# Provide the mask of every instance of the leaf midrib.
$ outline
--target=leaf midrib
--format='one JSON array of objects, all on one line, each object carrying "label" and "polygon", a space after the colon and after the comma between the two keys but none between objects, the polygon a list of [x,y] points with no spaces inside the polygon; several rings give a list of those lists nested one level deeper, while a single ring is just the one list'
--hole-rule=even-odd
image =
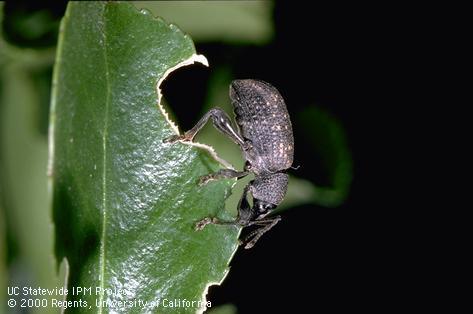
[{"label": "leaf midrib", "polygon": [[[106,90],[104,128],[102,138],[103,157],[102,174],[102,204],[103,210],[101,243],[100,250],[100,265],[99,282],[101,290],[100,292],[99,299],[100,305],[102,304],[104,296],[105,280],[105,243],[107,228],[106,230],[107,212],[107,197],[106,193],[107,189],[107,166],[106,168],[107,160],[107,148],[108,126],[109,121],[108,121],[110,101],[111,87],[109,73],[109,67],[107,53],[108,55],[107,46],[107,34],[106,36],[107,20],[106,15],[107,5],[104,6],[103,17],[104,21],[103,25],[103,51],[105,68]],[[102,306],[99,306],[99,313],[102,313]]]}]

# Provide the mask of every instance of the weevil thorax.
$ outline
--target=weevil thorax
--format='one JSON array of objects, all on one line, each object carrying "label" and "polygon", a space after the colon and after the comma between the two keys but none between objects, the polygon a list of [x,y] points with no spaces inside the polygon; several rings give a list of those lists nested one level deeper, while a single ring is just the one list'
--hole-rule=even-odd
[{"label": "weevil thorax", "polygon": [[266,82],[250,79],[233,81],[230,87],[230,96],[236,117],[235,119],[245,140],[251,143],[251,148],[244,152],[244,156],[251,166],[251,171],[258,175],[262,175],[274,173],[290,168],[293,162],[294,146],[293,132],[291,123],[284,100],[276,88]]},{"label": "weevil thorax", "polygon": [[285,173],[275,173],[267,175],[260,176],[256,176],[251,185],[250,190],[252,194],[254,200],[258,200],[267,203],[275,205],[279,205],[283,200],[287,190],[288,182],[288,175]]}]

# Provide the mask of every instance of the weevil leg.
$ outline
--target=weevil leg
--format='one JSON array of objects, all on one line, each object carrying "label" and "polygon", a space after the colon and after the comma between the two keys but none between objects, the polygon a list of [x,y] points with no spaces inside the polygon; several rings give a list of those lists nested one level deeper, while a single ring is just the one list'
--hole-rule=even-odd
[{"label": "weevil leg", "polygon": [[198,222],[195,227],[196,230],[202,230],[205,226],[209,224],[232,225],[236,225],[244,227],[248,226],[257,225],[261,227],[253,231],[242,241],[240,241],[240,245],[245,244],[245,249],[251,249],[261,237],[265,233],[277,224],[281,220],[281,216],[277,216],[258,220],[251,220],[253,216],[253,212],[247,198],[252,181],[245,188],[239,202],[238,209],[238,218],[232,221],[222,221],[217,218],[207,217]]},{"label": "weevil leg", "polygon": [[199,185],[201,186],[206,184],[211,181],[227,178],[229,179],[232,178],[240,178],[245,176],[249,173],[245,171],[237,171],[230,169],[221,169],[215,173],[211,173],[207,175],[200,177],[199,181]]},{"label": "weevil leg", "polygon": [[238,209],[238,216],[235,220],[227,221],[221,220],[217,218],[213,217],[206,217],[198,222],[197,222],[195,226],[195,230],[199,231],[209,224],[232,225],[236,225],[244,227],[249,224],[252,216],[252,211],[249,203],[247,199],[249,188],[251,181],[245,188],[239,202]]},{"label": "weevil leg", "polygon": [[262,220],[256,220],[249,223],[249,225],[259,225],[263,224],[264,226],[255,230],[249,234],[241,244],[245,244],[245,249],[251,249],[261,237],[261,236],[272,228],[281,220],[281,216],[276,216],[274,217]]},{"label": "weevil leg", "polygon": [[204,229],[205,227],[206,226],[210,224],[227,225],[238,225],[238,221],[236,220],[228,221],[224,221],[214,217],[205,217],[205,218],[201,220],[196,223],[195,228],[196,231],[200,231]]},{"label": "weevil leg", "polygon": [[230,119],[226,113],[222,109],[218,108],[213,108],[204,115],[197,123],[193,128],[186,132],[182,135],[175,135],[163,140],[163,142],[168,143],[173,143],[177,141],[192,141],[195,136],[204,126],[211,117],[212,119],[213,125],[221,132],[226,135],[231,139],[237,144],[244,148],[247,146],[247,145],[242,137],[236,130],[233,126]]},{"label": "weevil leg", "polygon": [[281,216],[277,215],[279,216],[270,217],[262,219],[251,221],[249,224],[248,222],[248,226],[255,226],[253,225],[260,226],[265,226],[271,223],[275,220],[281,221]]}]

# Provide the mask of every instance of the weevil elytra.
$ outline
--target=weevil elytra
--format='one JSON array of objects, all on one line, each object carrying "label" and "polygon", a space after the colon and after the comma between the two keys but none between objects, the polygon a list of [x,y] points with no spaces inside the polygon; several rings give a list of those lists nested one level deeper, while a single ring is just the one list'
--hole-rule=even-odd
[{"label": "weevil elytra", "polygon": [[[253,247],[260,237],[280,221],[280,216],[267,217],[271,212],[281,203],[287,190],[288,178],[286,171],[293,164],[294,144],[292,126],[284,100],[276,88],[268,83],[258,80],[247,79],[233,81],[230,86],[230,98],[234,108],[235,118],[238,128],[234,128],[228,115],[221,108],[213,108],[203,116],[193,128],[181,135],[175,135],[163,141],[170,143],[178,141],[192,141],[194,137],[202,128],[210,118],[216,128],[239,145],[246,161],[243,171],[237,171],[229,169],[223,169],[200,178],[200,184],[206,184],[210,181],[225,178],[240,178],[254,172],[255,178],[245,188],[239,203],[238,216],[234,221],[223,221],[216,218],[207,217],[196,223],[196,229],[200,230],[209,224],[230,224],[245,227],[254,225],[260,227],[248,235],[243,242],[246,249]],[[249,205],[248,197],[251,192],[253,199],[253,206]]]}]

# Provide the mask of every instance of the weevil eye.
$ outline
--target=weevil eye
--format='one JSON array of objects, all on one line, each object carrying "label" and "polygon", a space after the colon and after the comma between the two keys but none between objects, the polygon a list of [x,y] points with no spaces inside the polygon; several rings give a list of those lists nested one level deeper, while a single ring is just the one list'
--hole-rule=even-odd
[{"label": "weevil eye", "polygon": [[262,215],[266,214],[271,210],[277,207],[276,206],[276,205],[269,203],[259,202],[257,206],[258,211],[258,215]]},{"label": "weevil eye", "polygon": [[248,161],[246,161],[244,166],[244,170],[247,171],[251,171],[252,167],[251,163]]}]

